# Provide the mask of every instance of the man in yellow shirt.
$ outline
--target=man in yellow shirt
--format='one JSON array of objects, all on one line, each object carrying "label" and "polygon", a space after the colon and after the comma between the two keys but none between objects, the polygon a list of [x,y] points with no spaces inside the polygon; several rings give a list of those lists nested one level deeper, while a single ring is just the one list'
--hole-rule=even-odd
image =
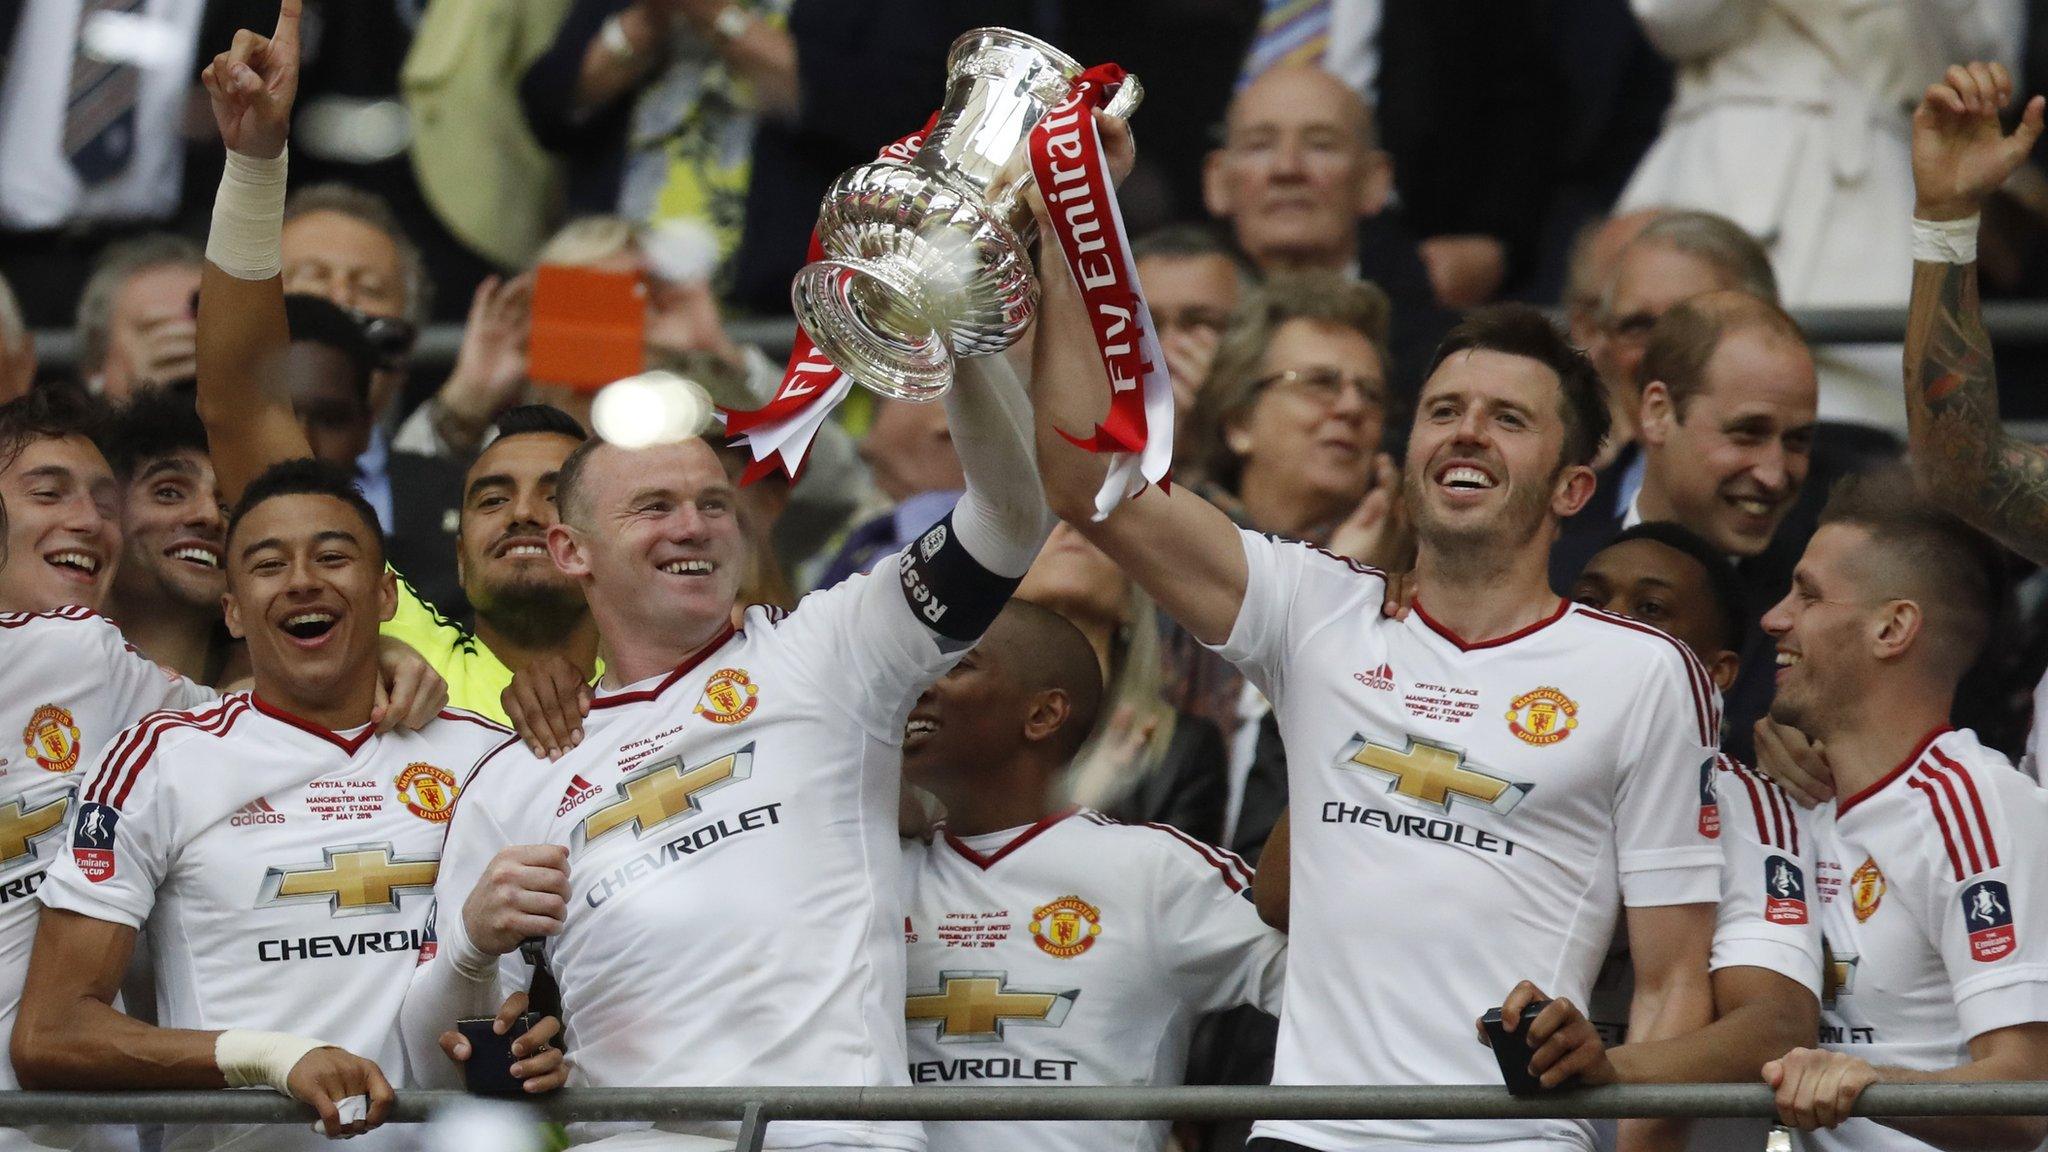
[{"label": "man in yellow shirt", "polygon": [[596,670],[597,637],[579,588],[553,565],[546,548],[547,527],[555,522],[554,483],[561,462],[587,435],[570,415],[548,405],[521,405],[505,412],[496,423],[496,434],[468,470],[465,481],[457,548],[457,575],[476,615],[473,631],[443,616],[400,576],[398,612],[383,627],[383,634],[402,640],[425,657],[448,684],[451,704],[506,722],[500,696],[516,671],[543,654],[562,657],[587,677]]}]

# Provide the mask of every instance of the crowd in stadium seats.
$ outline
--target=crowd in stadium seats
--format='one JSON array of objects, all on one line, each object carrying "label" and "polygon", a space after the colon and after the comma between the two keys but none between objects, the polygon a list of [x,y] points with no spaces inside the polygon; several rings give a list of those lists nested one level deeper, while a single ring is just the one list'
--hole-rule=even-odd
[{"label": "crowd in stadium seats", "polygon": [[[256,1088],[310,1104],[314,1128],[0,1128],[0,1149],[292,1149],[339,1137],[424,1148],[389,1112],[406,1089],[776,1085],[1049,1086],[1765,1083],[1802,1146],[1826,1152],[2041,1148],[2048,1117],[1855,1117],[1868,1085],[2048,1079],[2048,805],[2036,737],[2048,706],[2048,453],[2016,425],[2041,362],[1986,330],[1984,299],[2048,297],[2047,12],[2009,0],[1591,0],[1470,7],[1403,0],[998,0],[29,0],[0,9],[0,1020],[0,1089]],[[1096,111],[1096,146],[1138,292],[1161,467],[1148,484],[1074,435],[1114,423],[1119,378],[1087,273],[1036,193],[1036,314],[1014,349],[955,358],[952,388],[925,404],[852,389],[795,464],[771,470],[709,417],[786,403],[810,342],[773,341],[826,187],[938,106],[955,37],[998,24],[1142,74],[1147,97],[1130,122]],[[1018,1152],[1757,1147],[1768,1122],[1308,1119],[1239,1124],[777,1121],[768,1147]],[[732,1149],[733,1123],[632,1121],[529,1134],[619,1151]],[[641,442],[603,415],[603,389],[628,376],[705,402],[692,426]],[[1801,320],[1836,307],[1886,309],[1886,341],[1824,341]]]}]

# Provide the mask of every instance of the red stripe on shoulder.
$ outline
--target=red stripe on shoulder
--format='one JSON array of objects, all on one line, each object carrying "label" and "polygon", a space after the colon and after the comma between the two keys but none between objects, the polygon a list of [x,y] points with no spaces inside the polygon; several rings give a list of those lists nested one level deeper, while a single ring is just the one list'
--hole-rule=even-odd
[{"label": "red stripe on shoulder", "polygon": [[1720,721],[1719,712],[1714,700],[1711,678],[1696,656],[1687,646],[1660,630],[1632,619],[1581,605],[1581,610],[1588,618],[1658,638],[1671,646],[1681,657],[1687,672],[1702,744],[1711,747],[1717,747]]},{"label": "red stripe on shoulder", "polygon": [[1940,765],[1961,784],[1968,797],[1970,812],[1985,850],[1987,868],[1998,868],[2000,864],[1992,829],[1979,791],[1970,770],[1935,747],[1930,746],[1929,753]]},{"label": "red stripe on shoulder", "polygon": [[1243,860],[1227,850],[1206,844],[1169,825],[1145,821],[1141,826],[1166,833],[1193,851],[1212,867],[1216,869],[1233,892],[1241,891],[1252,883],[1253,873]]},{"label": "red stripe on shoulder", "polygon": [[507,750],[516,747],[524,749],[523,741],[517,735],[512,735],[480,756],[468,771],[458,787],[465,792],[480,774],[488,763]]},{"label": "red stripe on shoulder", "polygon": [[59,620],[82,621],[98,619],[112,627],[114,623],[89,608],[81,605],[70,605],[46,612],[26,612],[0,613],[0,629],[18,628],[41,620]]},{"label": "red stripe on shoulder", "polygon": [[1979,846],[1978,837],[1966,810],[1965,802],[1954,780],[1938,764],[1924,759],[1915,769],[1914,777],[1932,786],[1946,801],[1945,807],[1968,864],[1966,875],[1973,875],[1985,869],[1984,858]]},{"label": "red stripe on shoulder", "polygon": [[1936,788],[1921,777],[1917,771],[1907,777],[1907,785],[1925,797],[1943,839],[1955,879],[1960,882],[1965,876],[1964,863],[1948,818],[1944,810],[1944,801]]},{"label": "red stripe on shoulder", "polygon": [[468,722],[484,728],[494,733],[511,735],[513,731],[510,727],[499,723],[485,716],[466,710],[451,707],[442,709],[437,716],[442,719]]},{"label": "red stripe on shoulder", "polygon": [[145,767],[149,764],[163,736],[179,729],[189,729],[215,735],[224,734],[248,708],[248,698],[237,693],[198,710],[154,712],[123,733],[107,756],[100,775],[89,787],[88,798],[120,810]]}]

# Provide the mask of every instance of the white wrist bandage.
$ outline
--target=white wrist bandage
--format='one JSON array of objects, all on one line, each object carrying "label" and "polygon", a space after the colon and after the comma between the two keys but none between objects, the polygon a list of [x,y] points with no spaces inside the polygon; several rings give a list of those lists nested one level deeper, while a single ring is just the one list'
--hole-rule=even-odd
[{"label": "white wrist bandage", "polygon": [[245,280],[265,280],[281,272],[281,236],[286,189],[288,149],[273,159],[252,158],[233,151],[227,152],[225,169],[216,197],[206,251],[207,260],[234,277]]},{"label": "white wrist bandage", "polygon": [[1956,264],[1971,264],[1977,261],[1977,240],[1980,218],[1977,213],[1961,219],[1945,221],[1931,221],[1915,218],[1912,222],[1912,254],[1915,262]]},{"label": "white wrist bandage", "polygon": [[215,1056],[216,1063],[230,1087],[269,1087],[282,1094],[290,1095],[287,1084],[291,1070],[308,1052],[328,1045],[321,1041],[283,1033],[236,1029],[221,1032],[216,1041]]}]

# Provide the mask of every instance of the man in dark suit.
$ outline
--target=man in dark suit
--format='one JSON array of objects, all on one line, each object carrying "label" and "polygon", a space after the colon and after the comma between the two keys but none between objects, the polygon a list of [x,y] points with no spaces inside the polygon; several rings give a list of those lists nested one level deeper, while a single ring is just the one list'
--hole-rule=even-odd
[{"label": "man in dark suit", "polygon": [[[1781,599],[1810,528],[1795,534],[1783,529],[1809,477],[1819,391],[1813,359],[1796,324],[1776,305],[1743,292],[1726,290],[1695,296],[1672,307],[1655,324],[1643,354],[1638,428],[1643,480],[1632,493],[1612,482],[1630,456],[1611,466],[1588,506],[1565,524],[1550,558],[1553,587],[1568,589],[1589,558],[1621,531],[1643,521],[1674,521],[1705,539],[1735,564],[1748,603],[1767,606]],[[1768,709],[1773,687],[1774,648],[1751,619],[1741,672],[1726,699],[1727,747],[1747,749],[1750,724]]]},{"label": "man in dark suit", "polygon": [[1393,305],[1389,337],[1395,389],[1412,396],[1436,346],[1455,318],[1438,304],[1414,235],[1392,204],[1393,171],[1391,159],[1379,149],[1372,115],[1360,97],[1335,76],[1311,65],[1284,65],[1268,70],[1237,94],[1227,114],[1223,144],[1211,154],[1205,167],[1204,200],[1211,214],[1228,224],[1243,255],[1263,275],[1281,271],[1324,270],[1372,281],[1386,292]]}]

